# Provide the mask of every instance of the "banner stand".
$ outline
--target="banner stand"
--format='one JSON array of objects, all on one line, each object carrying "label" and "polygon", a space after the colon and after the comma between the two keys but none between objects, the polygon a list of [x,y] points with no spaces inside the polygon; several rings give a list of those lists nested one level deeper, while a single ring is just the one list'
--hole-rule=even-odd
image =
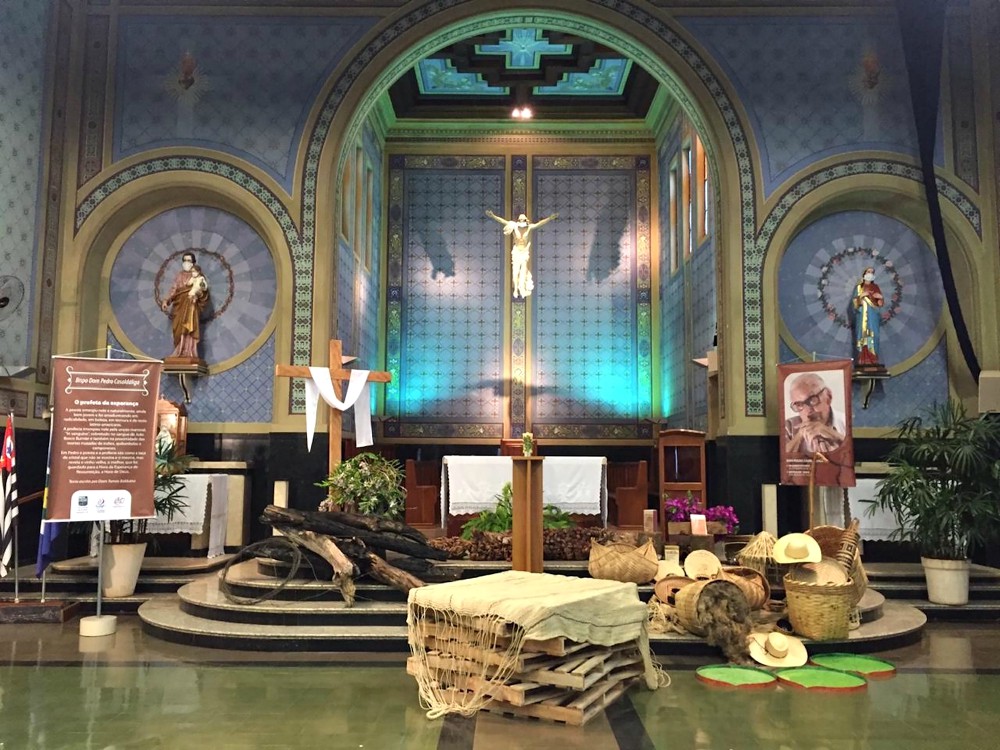
[{"label": "banner stand", "polygon": [[97,566],[98,574],[97,588],[96,615],[80,618],[80,635],[89,637],[106,636],[116,633],[117,623],[117,617],[113,615],[102,615],[103,585],[103,564],[104,560],[103,551],[105,538],[103,523],[99,523],[100,529],[98,548],[98,562]]}]

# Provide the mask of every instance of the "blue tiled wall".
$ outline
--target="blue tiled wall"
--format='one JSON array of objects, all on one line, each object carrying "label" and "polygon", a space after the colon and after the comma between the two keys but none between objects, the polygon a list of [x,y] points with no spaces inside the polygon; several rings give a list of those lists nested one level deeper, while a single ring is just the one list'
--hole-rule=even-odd
[{"label": "blue tiled wall", "polygon": [[407,169],[404,180],[403,301],[400,416],[494,423],[502,419],[503,367],[503,301],[504,255],[503,236],[496,224],[482,215],[484,207],[504,205],[504,173],[498,170]]},{"label": "blue tiled wall", "polygon": [[634,284],[635,264],[635,235],[632,218],[635,214],[635,177],[632,172],[536,170],[534,191],[536,216],[532,220],[558,212],[559,219],[538,230],[532,241],[536,288],[529,301],[533,307],[534,417],[547,422],[593,418],[606,419],[636,419],[637,389],[636,320]]},{"label": "blue tiled wall", "polygon": [[[261,17],[200,15],[196,19],[165,16],[122,15],[119,23],[114,154],[116,159],[151,148],[176,145],[192,145],[219,150],[248,160],[265,169],[290,190],[296,151],[311,106],[335,66],[376,20],[368,17]],[[193,84],[187,90],[178,85],[180,59],[187,52],[197,61]]]},{"label": "blue tiled wall", "polygon": [[763,161],[765,192],[771,192],[776,186],[809,163],[828,156],[861,149],[876,149],[916,155],[916,141],[907,77],[899,30],[893,14],[872,13],[837,16],[687,17],[680,21],[721,65],[747,111]]},{"label": "blue tiled wall", "polygon": [[32,342],[32,313],[34,305],[37,206],[42,161],[46,35],[50,4],[31,0],[6,0],[0,3],[0,148],[0,298],[6,300],[0,310],[0,365],[24,365],[30,361]]}]

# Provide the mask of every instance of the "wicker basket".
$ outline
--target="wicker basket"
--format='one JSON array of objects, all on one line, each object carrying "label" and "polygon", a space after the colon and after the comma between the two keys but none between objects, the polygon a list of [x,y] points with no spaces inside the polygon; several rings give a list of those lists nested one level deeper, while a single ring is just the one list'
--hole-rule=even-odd
[{"label": "wicker basket", "polygon": [[771,588],[780,588],[782,584],[782,578],[788,570],[788,566],[777,563],[773,556],[773,549],[776,539],[767,532],[761,532],[752,539],[736,556],[738,565],[756,570],[763,575]]},{"label": "wicker basket", "polygon": [[762,608],[770,598],[770,587],[765,575],[756,569],[747,567],[727,567],[722,570],[718,577],[724,580],[731,581],[739,587],[746,597],[751,610],[756,610]]},{"label": "wicker basket", "polygon": [[797,581],[786,574],[784,581],[789,619],[795,632],[810,639],[820,641],[846,638],[848,636],[851,610],[855,607],[855,590],[853,579],[844,584],[816,584]]},{"label": "wicker basket", "polygon": [[588,567],[588,572],[594,578],[644,584],[654,580],[658,569],[658,560],[652,541],[648,541],[638,547],[626,544],[615,543],[604,545],[592,539]]},{"label": "wicker basket", "polygon": [[857,536],[856,531],[852,538],[846,529],[832,525],[821,525],[807,531],[806,533],[814,537],[821,548],[824,557],[836,558],[841,554],[846,535],[848,544],[853,543],[855,550],[852,563],[847,571],[848,577],[853,581],[855,590],[855,599],[854,604],[858,604],[868,587],[869,581],[861,557],[860,553],[857,549]]},{"label": "wicker basket", "polygon": [[697,610],[698,601],[704,590],[710,586],[717,586],[734,587],[742,597],[742,591],[736,584],[729,581],[719,578],[713,579],[700,580],[680,588],[675,595],[675,605],[680,623],[687,631],[695,635],[702,636],[706,635],[706,630],[700,621]]}]

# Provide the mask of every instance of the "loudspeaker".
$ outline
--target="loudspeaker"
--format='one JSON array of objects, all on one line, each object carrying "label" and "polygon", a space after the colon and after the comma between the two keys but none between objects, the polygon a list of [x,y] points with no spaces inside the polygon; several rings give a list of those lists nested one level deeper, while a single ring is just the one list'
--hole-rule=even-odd
[{"label": "loudspeaker", "polygon": [[1000,371],[982,371],[980,376],[979,385],[979,413],[1000,412]]}]

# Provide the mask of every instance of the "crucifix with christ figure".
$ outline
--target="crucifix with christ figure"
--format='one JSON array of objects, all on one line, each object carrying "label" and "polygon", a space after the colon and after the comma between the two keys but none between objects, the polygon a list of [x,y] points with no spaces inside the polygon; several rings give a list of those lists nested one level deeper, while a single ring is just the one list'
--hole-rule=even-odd
[{"label": "crucifix with christ figure", "polygon": [[[358,372],[343,368],[343,364],[353,361],[354,357],[344,357],[342,351],[342,341],[334,339],[329,342],[329,352],[328,367],[334,395],[338,401],[344,399],[341,381],[352,380],[352,374]],[[330,406],[328,410],[329,416],[329,432],[328,471],[332,472],[342,459],[341,441],[342,437],[342,415],[340,409]],[[313,372],[309,367],[279,364],[275,366],[275,377],[303,378],[307,380],[313,380]],[[391,381],[391,373],[383,371],[369,371],[365,379],[369,382],[387,383]]]}]

